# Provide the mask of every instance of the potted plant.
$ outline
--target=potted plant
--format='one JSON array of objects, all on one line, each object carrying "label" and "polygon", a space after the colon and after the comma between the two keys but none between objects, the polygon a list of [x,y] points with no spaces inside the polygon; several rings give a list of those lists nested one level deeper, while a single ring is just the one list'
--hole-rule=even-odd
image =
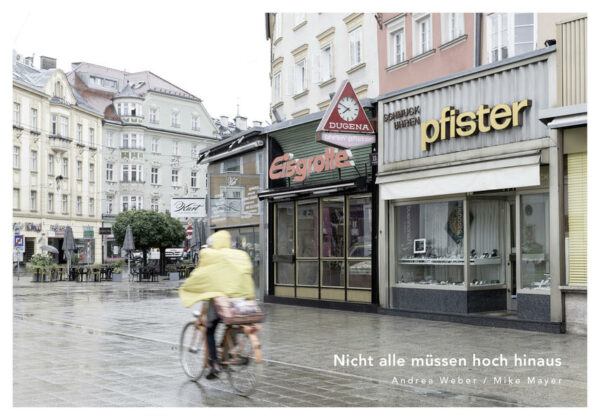
[{"label": "potted plant", "polygon": [[179,271],[176,265],[171,265],[167,267],[167,270],[169,274],[169,280],[172,281],[178,281],[179,279]]},{"label": "potted plant", "polygon": [[115,264],[112,273],[112,281],[117,282],[122,282],[122,270],[119,264]]},{"label": "potted plant", "polygon": [[45,281],[49,280],[47,275],[43,271],[48,268],[53,264],[53,259],[51,256],[42,254],[36,254],[31,257],[30,262],[29,269],[33,274],[33,281],[39,282],[40,281]]}]

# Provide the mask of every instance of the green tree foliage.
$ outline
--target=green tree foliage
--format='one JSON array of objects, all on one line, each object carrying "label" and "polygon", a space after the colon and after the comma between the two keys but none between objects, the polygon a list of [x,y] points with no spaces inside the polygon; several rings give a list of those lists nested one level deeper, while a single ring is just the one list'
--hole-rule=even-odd
[{"label": "green tree foliage", "polygon": [[177,247],[186,239],[186,232],[181,223],[167,214],[146,210],[134,210],[132,211],[123,212],[118,215],[112,228],[116,244],[122,246],[124,239],[127,226],[130,225],[132,230],[135,247],[145,253],[151,248],[160,248]]}]

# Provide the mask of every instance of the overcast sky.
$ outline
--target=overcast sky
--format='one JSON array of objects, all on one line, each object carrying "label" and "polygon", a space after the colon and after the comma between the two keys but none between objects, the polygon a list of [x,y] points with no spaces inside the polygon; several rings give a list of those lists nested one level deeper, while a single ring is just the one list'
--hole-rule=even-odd
[{"label": "overcast sky", "polygon": [[236,9],[233,3],[219,5],[220,9],[209,9],[203,1],[181,1],[139,2],[103,0],[95,2],[72,2],[57,8],[58,2],[34,3],[24,2],[13,7],[20,10],[11,16],[12,47],[25,57],[34,54],[36,67],[40,55],[57,58],[57,66],[66,72],[70,71],[72,62],[85,61],[132,72],[148,70],[202,99],[207,110],[214,119],[224,115],[235,117],[239,103],[240,115],[247,117],[250,126],[252,120],[269,121],[270,86],[269,81],[269,44],[266,39],[264,9]]}]

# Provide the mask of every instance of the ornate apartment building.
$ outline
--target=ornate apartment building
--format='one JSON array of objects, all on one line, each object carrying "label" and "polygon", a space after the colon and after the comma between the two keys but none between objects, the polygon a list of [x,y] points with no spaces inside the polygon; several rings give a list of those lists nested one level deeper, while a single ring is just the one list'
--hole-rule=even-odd
[{"label": "ornate apartment building", "polygon": [[[56,60],[41,56],[41,68],[34,68],[32,59],[13,53],[13,226],[15,233],[24,236],[25,246],[24,263],[35,253],[41,252],[41,245],[51,245],[61,250],[66,225],[72,227],[79,253],[85,263],[100,260],[101,250],[98,229],[101,225],[100,193],[101,189],[101,162],[100,145],[102,129],[102,114],[89,105],[69,83],[64,72],[56,67]],[[59,254],[59,261],[64,261],[62,250]]]},{"label": "ornate apartment building", "polygon": [[267,21],[267,37],[270,41],[271,49],[271,116],[274,121],[288,120],[326,109],[341,82],[347,79],[351,82],[359,99],[376,97],[379,92],[377,51],[374,47],[377,43],[377,33],[378,23],[373,13],[337,14],[333,13],[268,13],[266,17]]},{"label": "ornate apartment building", "polygon": [[[206,194],[206,165],[196,165],[196,157],[199,151],[217,142],[219,132],[200,99],[149,71],[130,73],[89,63],[74,63],[68,77],[70,82],[103,118],[102,157],[101,177],[102,189],[101,206],[103,226],[110,227],[118,213],[129,210],[144,209],[164,212],[170,210],[171,198],[204,198]],[[112,236],[105,236],[105,259],[115,258]]]}]

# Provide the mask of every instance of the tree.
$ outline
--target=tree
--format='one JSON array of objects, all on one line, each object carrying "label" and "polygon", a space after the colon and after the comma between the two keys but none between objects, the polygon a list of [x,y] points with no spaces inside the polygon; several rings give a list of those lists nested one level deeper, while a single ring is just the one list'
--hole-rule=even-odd
[{"label": "tree", "polygon": [[112,228],[114,237],[117,244],[123,243],[127,226],[130,225],[132,230],[135,246],[143,252],[144,264],[147,260],[147,253],[150,248],[159,248],[161,256],[160,263],[161,273],[164,274],[165,258],[165,249],[169,247],[177,247],[186,239],[186,232],[181,223],[167,214],[146,210],[133,210],[131,211],[123,212],[118,215]]}]

